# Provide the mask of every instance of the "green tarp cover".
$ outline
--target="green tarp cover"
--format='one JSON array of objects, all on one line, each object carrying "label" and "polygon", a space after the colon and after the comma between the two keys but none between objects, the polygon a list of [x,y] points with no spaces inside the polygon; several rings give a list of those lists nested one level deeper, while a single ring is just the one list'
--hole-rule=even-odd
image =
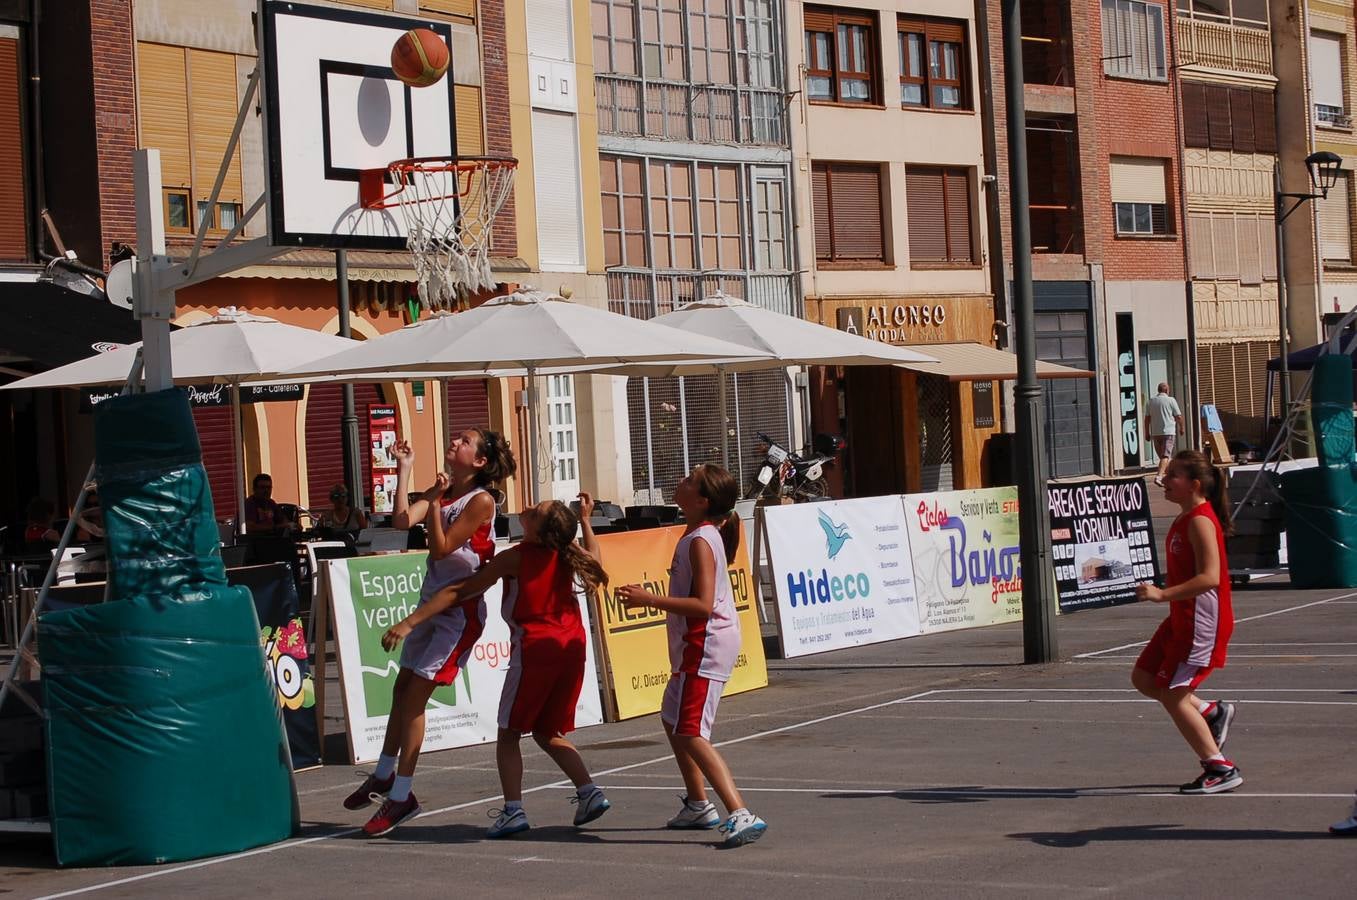
[{"label": "green tarp cover", "polygon": [[1313,371],[1311,416],[1317,443],[1316,452],[1320,466],[1350,466],[1354,459],[1353,377],[1351,358],[1342,354],[1328,354],[1316,360]]},{"label": "green tarp cover", "polygon": [[95,408],[97,478],[105,517],[110,593],[106,603],[42,614],[38,640],[46,692],[49,800],[57,860],[62,865],[127,865],[183,860],[237,851],[284,839],[297,832],[298,812],[289,755],[275,689],[265,665],[255,608],[247,590],[228,586],[218,547],[218,533],[196,433],[185,392],[176,390],[109,399]]}]

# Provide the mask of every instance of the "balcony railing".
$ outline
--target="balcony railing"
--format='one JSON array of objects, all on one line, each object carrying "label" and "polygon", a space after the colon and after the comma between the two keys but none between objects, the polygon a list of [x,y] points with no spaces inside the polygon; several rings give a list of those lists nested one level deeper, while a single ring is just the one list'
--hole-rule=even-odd
[{"label": "balcony railing", "polygon": [[1352,117],[1348,115],[1343,107],[1316,103],[1314,107],[1315,111],[1315,121],[1319,126],[1343,129],[1352,129]]},{"label": "balcony railing", "polygon": [[1177,65],[1182,66],[1199,66],[1255,74],[1272,74],[1272,54],[1270,34],[1267,30],[1243,27],[1188,18],[1179,16],[1176,20],[1177,36]]},{"label": "balcony railing", "polygon": [[680,140],[722,144],[751,144],[785,146],[787,142],[786,118],[782,92],[775,90],[654,81],[615,75],[599,75],[594,79],[600,132],[606,134],[642,136],[665,140]]},{"label": "balcony railing", "polygon": [[793,273],[769,273],[742,271],[711,272],[653,270],[640,268],[615,268],[607,270],[606,279],[610,311],[646,319],[674,311],[719,290],[770,310],[794,316],[801,315],[797,276]]}]

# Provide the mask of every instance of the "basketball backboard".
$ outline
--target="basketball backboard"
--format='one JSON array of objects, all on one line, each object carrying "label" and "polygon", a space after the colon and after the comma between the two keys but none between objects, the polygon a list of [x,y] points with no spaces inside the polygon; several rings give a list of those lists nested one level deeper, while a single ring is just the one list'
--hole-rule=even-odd
[{"label": "basketball backboard", "polygon": [[391,48],[402,33],[413,28],[430,28],[452,48],[451,27],[447,24],[381,13],[263,0],[261,52],[264,66],[270,240],[274,246],[397,250],[406,248],[405,224],[398,209],[364,209],[359,200],[359,174],[362,169],[384,168],[393,161],[414,157],[444,157],[456,154],[456,130],[451,72],[432,86],[413,89],[397,79],[390,67]]}]

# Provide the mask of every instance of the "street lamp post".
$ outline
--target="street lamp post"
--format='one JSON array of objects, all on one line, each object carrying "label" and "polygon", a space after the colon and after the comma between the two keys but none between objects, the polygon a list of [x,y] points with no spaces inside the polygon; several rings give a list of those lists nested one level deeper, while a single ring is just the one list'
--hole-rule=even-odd
[{"label": "street lamp post", "polygon": [[[1282,423],[1285,423],[1290,412],[1291,390],[1289,371],[1289,329],[1286,281],[1285,244],[1283,224],[1287,218],[1308,201],[1319,198],[1325,198],[1337,180],[1342,161],[1340,155],[1327,151],[1319,151],[1308,155],[1305,161],[1313,191],[1308,193],[1283,192],[1279,163],[1274,168],[1274,205],[1278,287],[1279,337]],[[1284,208],[1287,198],[1295,201],[1288,210]]]}]

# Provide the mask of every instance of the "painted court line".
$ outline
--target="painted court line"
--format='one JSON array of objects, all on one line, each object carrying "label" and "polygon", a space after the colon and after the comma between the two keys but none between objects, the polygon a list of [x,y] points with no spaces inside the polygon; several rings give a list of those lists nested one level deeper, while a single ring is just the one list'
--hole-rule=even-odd
[{"label": "painted court line", "polygon": [[[84,894],[202,868],[358,834],[362,829],[354,827],[302,839],[292,840],[256,849],[153,871],[44,896],[36,900],[51,900]],[[930,690],[883,702],[815,718],[717,743],[715,747],[725,747],[834,720],[864,713],[925,697],[936,691]],[[421,813],[421,819],[495,802],[502,799],[502,795],[495,795]],[[593,773],[595,779],[672,760],[672,753],[654,758]],[[568,778],[525,789],[524,794],[570,786]]]},{"label": "painted court line", "polygon": [[[1069,799],[1073,797],[1119,797],[1188,798],[1171,788],[1155,791],[1108,788],[1059,789],[1010,787],[987,789],[955,789],[927,786],[904,786],[893,788],[860,788],[845,786],[823,787],[748,787],[741,784],[740,793],[799,794],[844,794],[888,796],[910,794],[944,797],[994,797],[1024,799]],[[1350,799],[1353,795],[1351,791],[1339,793],[1313,793],[1281,792],[1263,793],[1232,791],[1212,796],[1254,799]],[[684,793],[684,785],[664,785],[609,784],[600,786],[607,791],[651,791]]]}]

